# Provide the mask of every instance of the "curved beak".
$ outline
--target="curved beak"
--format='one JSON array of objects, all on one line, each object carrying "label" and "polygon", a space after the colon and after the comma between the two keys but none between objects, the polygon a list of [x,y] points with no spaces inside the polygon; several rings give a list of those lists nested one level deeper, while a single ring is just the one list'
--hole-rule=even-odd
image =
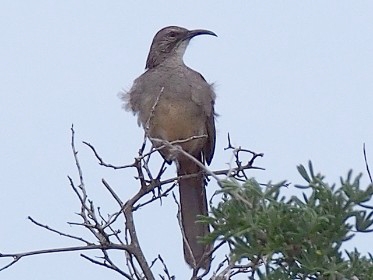
[{"label": "curved beak", "polygon": [[197,29],[195,30],[191,30],[187,32],[185,38],[184,36],[184,40],[187,40],[199,35],[211,35],[217,37],[217,36],[214,32],[207,30],[201,29]]}]

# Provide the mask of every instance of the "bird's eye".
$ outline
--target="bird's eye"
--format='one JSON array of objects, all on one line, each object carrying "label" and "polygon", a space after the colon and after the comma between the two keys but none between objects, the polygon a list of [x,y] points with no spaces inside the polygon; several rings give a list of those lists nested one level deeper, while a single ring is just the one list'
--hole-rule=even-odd
[{"label": "bird's eye", "polygon": [[169,35],[170,38],[175,38],[176,37],[176,33],[174,32],[170,32]]}]

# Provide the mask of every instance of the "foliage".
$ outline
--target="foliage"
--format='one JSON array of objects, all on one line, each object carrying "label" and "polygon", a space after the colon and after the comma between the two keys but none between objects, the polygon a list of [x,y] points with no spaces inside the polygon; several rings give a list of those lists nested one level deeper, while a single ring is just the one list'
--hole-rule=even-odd
[{"label": "foliage", "polygon": [[225,180],[219,192],[222,196],[222,200],[216,207],[212,207],[212,215],[204,221],[210,223],[214,230],[207,239],[227,242],[230,247],[230,262],[235,264],[239,268],[242,263],[250,268],[252,278],[267,279],[373,279],[373,256],[364,257],[357,251],[343,253],[342,244],[354,237],[355,232],[372,232],[373,217],[372,208],[365,205],[372,198],[373,192],[373,184],[369,185],[364,191],[360,186],[360,175],[353,179],[351,170],[345,179],[341,179],[340,187],[326,183],[322,175],[314,173],[313,168],[310,161],[308,173],[303,165],[298,166],[298,171],[306,182],[307,186],[295,186],[304,190],[303,199],[293,196],[288,199],[280,195],[281,190],[288,185],[284,182],[277,184],[266,184],[264,188],[253,179],[248,180],[242,184],[233,179]]}]

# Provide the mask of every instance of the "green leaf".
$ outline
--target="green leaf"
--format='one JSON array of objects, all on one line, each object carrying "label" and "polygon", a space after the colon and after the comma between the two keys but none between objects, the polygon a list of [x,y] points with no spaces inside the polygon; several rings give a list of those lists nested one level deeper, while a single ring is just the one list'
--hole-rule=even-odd
[{"label": "green leaf", "polygon": [[307,173],[307,172],[304,166],[302,165],[298,165],[297,168],[298,171],[303,178],[309,183],[311,183],[311,180]]}]

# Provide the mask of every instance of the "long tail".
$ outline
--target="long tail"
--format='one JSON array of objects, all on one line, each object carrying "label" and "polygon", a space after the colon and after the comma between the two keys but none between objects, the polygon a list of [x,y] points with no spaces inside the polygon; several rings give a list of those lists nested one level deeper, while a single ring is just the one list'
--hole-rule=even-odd
[{"label": "long tail", "polygon": [[[189,159],[184,158],[178,161],[179,168],[178,169],[178,176],[193,174],[197,174],[198,175],[188,178],[182,178],[179,182],[179,187],[181,210],[182,226],[183,224],[184,234],[187,242],[183,241],[184,249],[184,257],[186,262],[193,268],[198,266],[207,270],[209,269],[211,261],[211,257],[205,257],[204,254],[210,250],[211,246],[203,244],[198,241],[198,237],[204,236],[209,233],[209,227],[207,224],[197,223],[197,215],[207,215],[208,211],[204,178],[199,166],[194,162]],[[206,259],[202,260],[203,256]]]}]

